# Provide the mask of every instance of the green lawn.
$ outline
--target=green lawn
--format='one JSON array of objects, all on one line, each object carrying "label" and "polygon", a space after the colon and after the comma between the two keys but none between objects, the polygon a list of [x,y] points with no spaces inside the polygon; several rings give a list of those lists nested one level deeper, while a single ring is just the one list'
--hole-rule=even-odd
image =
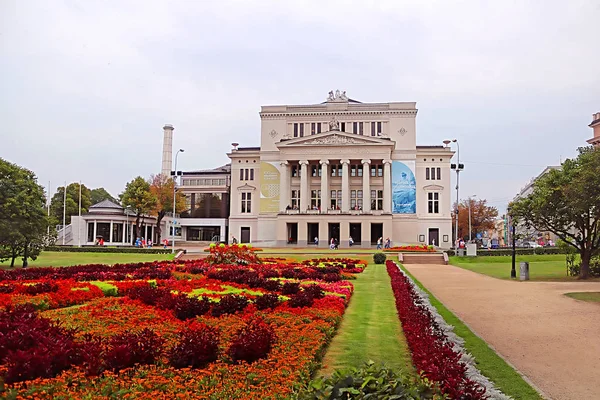
[{"label": "green lawn", "polygon": [[573,292],[571,293],[566,293],[565,295],[574,299],[584,301],[592,302],[596,302],[600,303],[600,292]]},{"label": "green lawn", "polygon": [[[575,280],[577,277],[571,277],[566,275],[566,264],[565,255],[517,255],[516,260],[516,265],[517,279],[520,275],[520,269],[519,262],[524,261],[529,262],[530,276],[530,280]],[[476,272],[497,278],[506,279],[510,279],[511,265],[511,256],[505,256],[458,257],[452,256],[449,261],[453,265]]]},{"label": "green lawn", "polygon": [[355,290],[338,331],[328,349],[323,362],[322,374],[330,374],[334,369],[348,367],[359,367],[365,362],[371,360],[405,372],[414,373],[410,353],[401,329],[401,325],[397,314],[389,277],[386,271],[385,265],[378,265],[370,264],[363,273],[357,275],[357,279],[353,281]]},{"label": "green lawn", "polygon": [[[41,267],[52,266],[69,266],[85,264],[110,264],[123,263],[144,262],[160,260],[173,260],[173,254],[146,254],[124,253],[108,253],[64,252],[43,252],[35,261],[29,261],[29,266]],[[0,268],[9,268],[10,261],[0,263]],[[20,268],[22,264],[22,260],[18,259],[15,262],[15,268]]]},{"label": "green lawn", "polygon": [[[429,294],[431,303],[435,307],[446,322],[455,327],[454,332],[465,340],[465,347],[475,358],[477,366],[484,375],[489,379],[505,394],[511,396],[517,400],[521,399],[526,400],[543,399],[518,373],[490,348],[484,340],[477,336],[457,317],[438,300],[417,280],[404,267],[403,269],[415,282],[418,286]],[[500,325],[497,329],[503,329]]]}]

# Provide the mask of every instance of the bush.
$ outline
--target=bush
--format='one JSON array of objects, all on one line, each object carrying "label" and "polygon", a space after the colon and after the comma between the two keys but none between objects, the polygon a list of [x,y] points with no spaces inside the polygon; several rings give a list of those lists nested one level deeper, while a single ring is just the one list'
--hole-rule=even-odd
[{"label": "bush", "polygon": [[176,317],[181,320],[185,320],[197,317],[198,316],[206,314],[210,309],[212,302],[206,296],[199,299],[195,297],[191,297],[184,293],[183,293],[173,297],[172,308]]},{"label": "bush", "polygon": [[157,288],[153,287],[149,286],[136,286],[131,288],[126,291],[128,297],[134,300],[139,300],[147,305],[156,306],[160,304],[162,307],[160,308],[170,308],[164,303],[172,296],[169,290],[162,288]]},{"label": "bush", "polygon": [[384,264],[387,258],[386,254],[379,252],[380,253],[375,253],[373,256],[374,263],[377,264]]},{"label": "bush", "polygon": [[285,282],[283,285],[282,290],[282,294],[286,295],[290,295],[298,293],[300,290],[300,283],[298,282]]},{"label": "bush", "polygon": [[161,355],[165,341],[152,330],[146,328],[139,332],[118,334],[110,338],[105,357],[106,368],[116,372],[122,369],[133,367],[136,364],[145,365],[154,363]]},{"label": "bush", "polygon": [[263,288],[265,289],[274,292],[280,291],[282,290],[282,286],[281,283],[277,280],[268,280],[264,283]]},{"label": "bush", "polygon": [[234,362],[245,361],[251,363],[267,356],[273,345],[276,337],[273,329],[261,319],[257,318],[247,323],[247,325],[238,331],[228,351],[228,355]]},{"label": "bush", "polygon": [[41,282],[29,285],[25,285],[24,290],[25,293],[31,295],[35,295],[44,293],[57,292],[59,288],[57,283],[53,282]]},{"label": "bush", "polygon": [[197,325],[190,325],[179,333],[179,339],[177,343],[169,352],[168,357],[170,365],[176,368],[201,368],[218,359],[219,353],[219,344],[220,334],[218,329],[202,324]]},{"label": "bush", "polygon": [[309,307],[313,305],[314,299],[313,294],[309,292],[305,291],[301,291],[301,292],[291,295],[288,303],[290,307],[296,308],[305,307]]},{"label": "bush", "polygon": [[220,298],[220,301],[213,306],[211,313],[213,316],[218,317],[225,314],[233,314],[237,312],[242,311],[245,309],[249,302],[247,298],[243,296],[230,294],[224,296]]},{"label": "bush", "polygon": [[433,384],[425,379],[417,377],[404,376],[384,366],[376,366],[372,360],[359,368],[349,368],[337,370],[329,377],[322,376],[310,382],[299,396],[300,400],[319,400],[323,399],[332,400],[353,398],[358,399],[392,399],[430,399],[437,395],[441,397],[439,389]]},{"label": "bush", "polygon": [[303,287],[303,291],[307,293],[313,297],[315,299],[320,299],[326,296],[324,291],[319,285],[315,284],[311,284]]},{"label": "bush", "polygon": [[266,294],[256,298],[255,303],[258,310],[273,309],[277,307],[281,302],[278,295],[274,294]]}]

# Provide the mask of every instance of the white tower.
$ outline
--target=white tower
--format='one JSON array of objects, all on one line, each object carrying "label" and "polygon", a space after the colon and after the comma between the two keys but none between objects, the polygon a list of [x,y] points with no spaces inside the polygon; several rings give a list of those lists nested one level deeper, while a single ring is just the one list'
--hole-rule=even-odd
[{"label": "white tower", "polygon": [[163,127],[164,133],[163,143],[162,166],[161,173],[165,176],[169,178],[171,175],[172,168],[172,164],[173,134],[174,128],[171,124],[167,124]]}]

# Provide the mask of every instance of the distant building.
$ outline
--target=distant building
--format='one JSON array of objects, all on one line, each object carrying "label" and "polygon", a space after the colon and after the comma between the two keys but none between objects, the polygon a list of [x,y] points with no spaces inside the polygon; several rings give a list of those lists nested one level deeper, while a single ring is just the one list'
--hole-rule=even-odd
[{"label": "distant building", "polygon": [[597,147],[600,147],[600,112],[593,114],[592,118],[592,122],[588,125],[593,129],[593,137],[586,142],[590,144]]}]

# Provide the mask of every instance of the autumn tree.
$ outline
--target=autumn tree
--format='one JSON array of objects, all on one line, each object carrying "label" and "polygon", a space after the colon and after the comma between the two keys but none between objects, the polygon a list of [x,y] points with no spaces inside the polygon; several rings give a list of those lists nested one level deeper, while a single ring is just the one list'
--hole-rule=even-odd
[{"label": "autumn tree", "polygon": [[[66,223],[67,225],[71,223],[71,216],[78,215],[79,209],[79,199],[80,183],[76,182],[67,185],[66,198]],[[63,218],[64,190],[64,186],[57,187],[57,191],[51,199],[50,208],[50,215],[56,223],[62,224]],[[83,185],[81,187],[81,212],[86,213],[92,204],[90,189]]]},{"label": "autumn tree", "polygon": [[22,257],[23,267],[27,267],[29,258],[35,260],[42,250],[47,240],[48,217],[45,206],[46,198],[43,187],[38,184],[34,173],[0,158],[0,261],[10,259],[13,268],[16,258]]},{"label": "autumn tree", "polygon": [[[462,201],[458,206],[458,238],[466,238],[469,234],[469,206],[470,204],[471,226],[472,235],[493,229],[495,226],[495,221],[498,216],[498,211],[495,207],[487,205],[487,200],[483,199],[478,199],[470,198]],[[456,222],[455,216],[453,214],[453,227]],[[454,209],[456,209],[456,205],[455,203]]]},{"label": "autumn tree", "polygon": [[150,189],[150,183],[140,176],[127,183],[124,192],[119,196],[123,207],[130,207],[136,216],[135,222],[136,228],[136,233],[139,237],[143,224],[145,215],[149,215],[156,208],[157,199]]},{"label": "autumn tree", "polygon": [[510,215],[520,223],[540,231],[548,231],[553,233],[566,243],[576,249],[581,258],[580,279],[590,278],[590,261],[592,257],[600,253],[600,150],[592,147],[579,148],[579,156],[575,159],[568,159],[563,163],[561,168],[552,170],[535,181],[532,193],[525,197],[518,199],[510,204]]},{"label": "autumn tree", "polygon": [[99,203],[104,200],[109,200],[113,202],[118,204],[120,202],[112,196],[107,190],[101,187],[102,188],[97,188],[93,189],[90,191],[91,203],[93,205]]},{"label": "autumn tree", "polygon": [[[166,213],[173,211],[173,200],[174,180],[161,174],[156,175],[152,175],[150,188],[151,192],[156,198],[156,204],[151,214],[157,216],[157,225],[156,223],[158,237],[161,238],[161,223]],[[183,211],[186,206],[185,196],[182,192],[178,191],[176,193],[176,209],[175,213],[179,213]]]}]

